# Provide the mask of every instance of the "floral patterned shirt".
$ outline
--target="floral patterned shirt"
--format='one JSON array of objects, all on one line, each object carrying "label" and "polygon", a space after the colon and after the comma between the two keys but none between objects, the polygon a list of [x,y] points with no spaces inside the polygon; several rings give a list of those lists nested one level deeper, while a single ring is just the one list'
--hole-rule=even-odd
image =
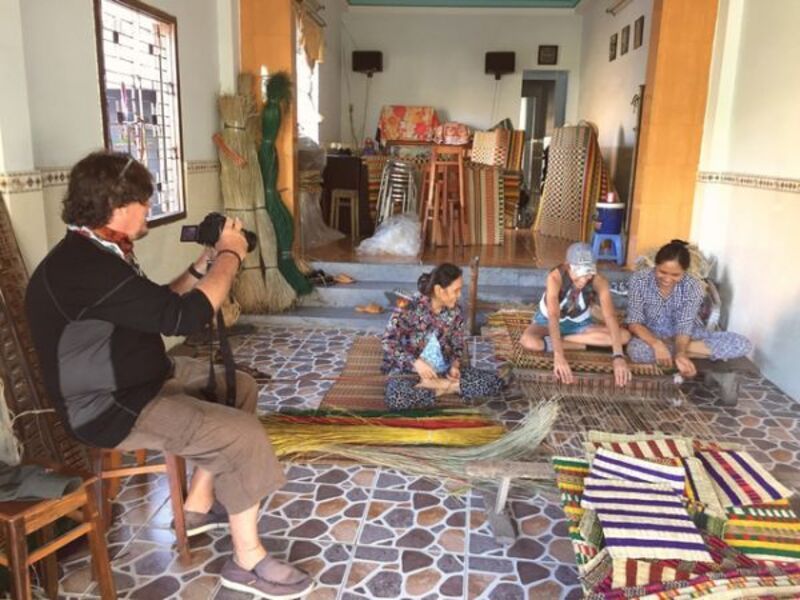
[{"label": "floral patterned shirt", "polygon": [[382,338],[382,345],[384,354],[382,368],[383,373],[414,373],[413,363],[423,351],[432,333],[436,334],[440,343],[444,360],[449,364],[461,360],[465,350],[464,323],[463,311],[459,303],[452,309],[443,308],[437,315],[433,312],[430,299],[425,295],[417,293],[408,305],[402,309],[396,309],[392,315]]}]

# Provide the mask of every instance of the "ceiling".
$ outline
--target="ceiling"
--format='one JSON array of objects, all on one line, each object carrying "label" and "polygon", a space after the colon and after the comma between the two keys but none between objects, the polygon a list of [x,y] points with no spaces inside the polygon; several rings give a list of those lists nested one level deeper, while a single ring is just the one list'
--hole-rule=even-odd
[{"label": "ceiling", "polygon": [[428,7],[488,8],[556,8],[573,9],[579,4],[581,0],[348,0],[350,5],[357,6]]}]

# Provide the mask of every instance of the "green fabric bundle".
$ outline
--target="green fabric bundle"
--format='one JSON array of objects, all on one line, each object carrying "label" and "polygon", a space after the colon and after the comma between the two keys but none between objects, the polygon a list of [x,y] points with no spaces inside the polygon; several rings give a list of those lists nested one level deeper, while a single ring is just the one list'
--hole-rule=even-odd
[{"label": "green fabric bundle", "polygon": [[262,113],[262,130],[263,136],[259,149],[259,161],[264,182],[266,208],[274,225],[278,248],[278,268],[286,280],[298,294],[308,294],[313,290],[309,281],[300,271],[295,263],[292,253],[293,235],[293,222],[291,214],[282,201],[277,185],[279,169],[276,141],[283,117],[283,108],[290,99],[291,91],[291,82],[286,72],[277,72],[269,78],[267,85],[267,100]]}]

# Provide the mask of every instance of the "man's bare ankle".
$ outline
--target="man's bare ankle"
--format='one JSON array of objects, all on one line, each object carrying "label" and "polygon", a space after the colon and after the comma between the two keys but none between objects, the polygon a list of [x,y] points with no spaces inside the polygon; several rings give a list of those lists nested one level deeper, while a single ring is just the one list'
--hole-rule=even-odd
[{"label": "man's bare ankle", "polygon": [[263,548],[258,548],[260,549],[249,550],[245,552],[234,552],[234,558],[235,562],[244,569],[249,571],[254,569],[257,564],[267,556],[267,551]]},{"label": "man's bare ankle", "polygon": [[214,502],[213,497],[209,500],[205,500],[188,498],[187,499],[184,504],[184,510],[203,514],[207,514],[210,510]]}]

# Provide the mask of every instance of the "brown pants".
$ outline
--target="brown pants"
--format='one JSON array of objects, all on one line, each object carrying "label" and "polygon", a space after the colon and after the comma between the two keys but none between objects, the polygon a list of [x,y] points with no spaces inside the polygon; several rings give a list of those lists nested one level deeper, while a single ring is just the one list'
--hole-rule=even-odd
[{"label": "brown pants", "polygon": [[[157,396],[147,404],[138,417],[131,432],[116,448],[123,450],[150,449],[179,455],[213,474],[216,497],[230,514],[237,514],[255,505],[268,494],[282,486],[286,480],[268,437],[255,414],[257,403],[257,386],[253,378],[242,372],[236,371],[236,408],[204,400],[201,391],[207,382],[209,363],[178,356],[175,360],[175,375],[166,382]],[[218,397],[225,398],[225,384],[223,372],[217,369]]]}]

